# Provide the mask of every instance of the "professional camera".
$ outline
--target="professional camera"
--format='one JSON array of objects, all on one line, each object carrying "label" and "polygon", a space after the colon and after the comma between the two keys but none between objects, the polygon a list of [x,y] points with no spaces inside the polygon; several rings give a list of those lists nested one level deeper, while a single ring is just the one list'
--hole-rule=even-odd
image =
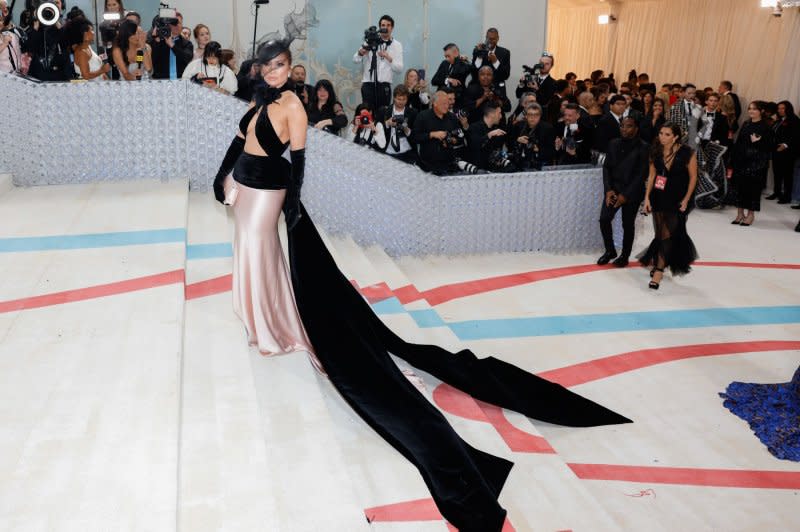
[{"label": "professional camera", "polygon": [[403,129],[405,125],[406,120],[405,115],[401,114],[397,115],[394,115],[392,118],[395,123],[395,127],[398,129]]},{"label": "professional camera", "polygon": [[523,65],[524,77],[526,83],[534,83],[534,76],[537,77],[539,76],[541,71],[544,67],[543,63],[538,63],[532,67],[527,65]]},{"label": "professional camera", "polygon": [[369,126],[369,124],[373,122],[373,116],[371,112],[366,109],[362,109],[360,113],[356,117],[356,122],[359,129],[365,128]]},{"label": "professional camera", "polygon": [[461,159],[456,159],[454,162],[456,168],[462,172],[470,174],[487,173],[487,172],[481,170],[480,168],[473,164]]},{"label": "professional camera", "polygon": [[527,145],[518,143],[513,153],[512,161],[518,169],[530,169],[541,170],[542,166],[542,163],[539,158],[538,143],[529,134],[525,136],[529,136],[529,142]]},{"label": "professional camera", "polygon": [[107,12],[103,14],[103,21],[99,26],[101,42],[106,43],[113,43],[115,40],[121,24],[122,17],[119,12]]},{"label": "professional camera", "polygon": [[466,137],[463,130],[460,128],[454,129],[456,130],[447,131],[447,135],[445,139],[446,146],[451,149],[458,149],[462,148],[466,146]]},{"label": "professional camera", "polygon": [[384,28],[378,28],[375,26],[371,26],[364,31],[364,42],[361,47],[366,50],[377,51],[383,41],[382,35],[388,33],[388,30]]},{"label": "professional camera", "polygon": [[491,167],[500,171],[507,172],[512,172],[516,170],[515,166],[504,149],[498,148],[491,153],[488,160]]},{"label": "professional camera", "polygon": [[170,8],[168,4],[160,3],[159,13],[154,21],[154,25],[157,31],[158,36],[162,39],[165,40],[171,36],[172,32],[171,25],[176,25],[179,21],[177,17],[177,10],[173,8]]}]

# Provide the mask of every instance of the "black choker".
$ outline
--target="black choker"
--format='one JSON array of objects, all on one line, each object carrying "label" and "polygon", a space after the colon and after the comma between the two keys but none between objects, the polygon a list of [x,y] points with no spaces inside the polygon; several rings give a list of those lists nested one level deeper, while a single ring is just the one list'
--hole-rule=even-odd
[{"label": "black choker", "polygon": [[293,85],[289,80],[280,87],[270,87],[269,85],[265,84],[257,89],[254,95],[257,106],[269,105],[279,99],[283,92],[293,90]]}]

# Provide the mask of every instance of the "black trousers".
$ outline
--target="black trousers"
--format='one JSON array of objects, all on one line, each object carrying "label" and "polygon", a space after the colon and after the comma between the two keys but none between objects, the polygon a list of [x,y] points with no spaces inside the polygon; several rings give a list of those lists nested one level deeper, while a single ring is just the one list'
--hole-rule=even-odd
[{"label": "black trousers", "polygon": [[373,113],[382,107],[388,106],[392,103],[391,88],[391,83],[377,83],[377,108],[376,105],[376,96],[375,83],[371,82],[366,82],[361,85],[362,102],[370,105],[372,109]]},{"label": "black trousers", "polygon": [[623,245],[621,255],[628,256],[631,254],[635,233],[635,221],[640,201],[630,200],[620,207],[607,206],[604,198],[602,204],[600,217],[599,221],[606,251],[613,252],[617,252],[613,240],[612,221],[618,210],[622,208],[623,240]]},{"label": "black trousers", "polygon": [[794,158],[785,156],[780,153],[774,153],[773,158],[774,188],[774,193],[778,196],[780,200],[787,201],[791,200],[793,186]]}]

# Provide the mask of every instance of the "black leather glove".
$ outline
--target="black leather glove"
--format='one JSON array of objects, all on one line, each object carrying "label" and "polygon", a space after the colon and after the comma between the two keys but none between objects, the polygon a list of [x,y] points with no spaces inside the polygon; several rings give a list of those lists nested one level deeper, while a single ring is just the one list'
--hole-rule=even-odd
[{"label": "black leather glove", "polygon": [[291,150],[290,155],[292,167],[291,174],[291,182],[288,188],[283,208],[288,232],[296,226],[299,221],[301,216],[300,203],[300,193],[304,177],[305,155],[305,149]]},{"label": "black leather glove", "polygon": [[224,188],[224,181],[227,175],[231,173],[239,157],[244,150],[245,140],[237,135],[232,142],[226,153],[219,170],[214,180],[213,187],[216,200],[224,204],[225,195]]}]

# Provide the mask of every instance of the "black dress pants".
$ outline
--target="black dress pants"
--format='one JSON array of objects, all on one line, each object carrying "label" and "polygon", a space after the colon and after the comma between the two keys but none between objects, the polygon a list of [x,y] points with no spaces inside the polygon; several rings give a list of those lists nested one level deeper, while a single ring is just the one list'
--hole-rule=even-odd
[{"label": "black dress pants", "polygon": [[618,210],[622,208],[623,240],[623,245],[621,255],[626,256],[630,256],[635,234],[635,221],[640,202],[641,201],[629,200],[620,207],[607,206],[604,199],[602,203],[600,218],[599,223],[606,251],[615,253],[616,249],[613,240],[612,221]]},{"label": "black dress pants", "polygon": [[793,156],[786,156],[780,153],[776,153],[773,157],[774,189],[774,193],[783,201],[790,201],[791,199],[794,180],[793,178],[794,166],[794,160]]},{"label": "black dress pants", "polygon": [[376,103],[376,96],[375,83],[371,82],[366,82],[361,85],[362,102],[369,104],[372,109],[373,113],[382,107],[388,106],[392,103],[391,88],[391,83],[377,83],[377,107],[375,107]]}]

